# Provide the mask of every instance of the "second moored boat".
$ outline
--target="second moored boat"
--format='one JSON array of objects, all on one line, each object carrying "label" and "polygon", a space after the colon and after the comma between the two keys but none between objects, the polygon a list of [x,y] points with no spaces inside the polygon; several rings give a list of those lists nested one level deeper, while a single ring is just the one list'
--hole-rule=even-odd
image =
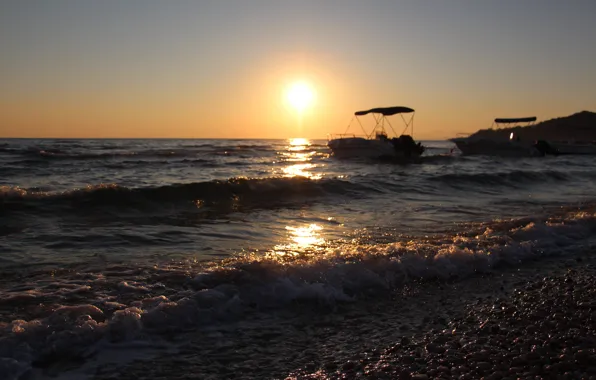
[{"label": "second moored boat", "polygon": [[[523,141],[512,131],[509,136],[503,135],[502,130],[497,128],[477,132],[469,137],[461,137],[450,139],[464,155],[482,155],[524,157],[539,156],[544,154],[536,145],[535,141]],[[531,125],[536,121],[537,117],[525,117],[523,118],[495,118],[494,123],[498,126],[501,124],[515,124],[515,127],[527,127]]]}]

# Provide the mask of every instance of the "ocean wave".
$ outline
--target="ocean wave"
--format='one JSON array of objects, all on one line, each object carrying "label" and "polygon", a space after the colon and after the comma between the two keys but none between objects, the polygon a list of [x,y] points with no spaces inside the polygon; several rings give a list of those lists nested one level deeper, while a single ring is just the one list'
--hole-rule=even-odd
[{"label": "ocean wave", "polygon": [[84,160],[108,160],[133,157],[144,158],[165,158],[196,157],[206,155],[225,155],[244,154],[252,152],[270,150],[264,146],[262,149],[229,146],[231,147],[211,147],[207,150],[203,149],[189,148],[163,149],[127,150],[113,151],[116,149],[105,151],[86,151],[68,150],[53,148],[34,147],[20,148],[0,147],[0,153],[8,154],[14,156],[20,156],[26,159],[49,160],[69,160],[73,161]]},{"label": "ocean wave", "polygon": [[509,172],[477,173],[452,173],[435,176],[430,178],[430,180],[442,182],[449,185],[469,184],[486,185],[492,185],[517,186],[521,184],[531,184],[545,182],[562,182],[570,180],[574,178],[574,173],[553,170],[531,171],[514,170]]},{"label": "ocean wave", "polygon": [[125,169],[133,167],[155,167],[164,166],[187,165],[196,165],[205,168],[214,168],[219,167],[222,165],[216,161],[211,159],[191,158],[185,158],[183,159],[158,159],[142,160],[144,159],[136,160],[129,160],[107,161],[101,164],[103,167],[113,169]]},{"label": "ocean wave", "polygon": [[294,177],[290,178],[264,178],[260,179],[234,178],[224,181],[219,180],[182,184],[175,184],[156,187],[130,188],[113,184],[103,184],[62,192],[49,192],[29,190],[17,187],[0,186],[0,210],[9,211],[31,207],[46,208],[50,211],[58,207],[68,208],[75,212],[84,212],[92,207],[115,207],[120,210],[127,208],[152,210],[166,203],[185,203],[196,209],[205,206],[223,204],[235,206],[241,205],[258,204],[264,206],[290,202],[296,199],[302,200],[318,196],[331,195],[363,194],[374,189],[345,180],[332,178],[319,180],[313,180],[303,177]]},{"label": "ocean wave", "polygon": [[[0,147],[0,154],[5,154],[13,156],[20,156],[26,159],[51,160],[107,160],[131,157],[150,158],[160,158],[193,157],[209,155],[224,156],[236,155],[244,157],[261,155],[268,152],[274,155],[281,146],[273,144],[247,144],[231,145],[207,143],[186,145],[173,148],[145,149],[138,146],[131,146],[125,147],[110,145],[63,145],[57,144],[46,146],[42,145],[28,146],[11,146],[7,144]],[[320,151],[320,146],[312,146],[298,147],[297,152],[304,153],[316,152]]]},{"label": "ocean wave", "polygon": [[0,178],[7,178],[14,175],[22,174],[23,170],[22,168],[15,166],[2,165],[1,167],[0,165]]},{"label": "ocean wave", "polygon": [[101,160],[124,157],[160,157],[187,156],[196,155],[196,151],[180,149],[174,150],[152,150],[130,151],[102,152],[77,151],[52,148],[29,147],[27,148],[0,148],[0,152],[26,157],[30,159],[47,160]]},{"label": "ocean wave", "polygon": [[449,163],[462,161],[462,158],[465,159],[465,157],[448,154],[439,154],[424,156],[420,156],[420,163],[426,164],[439,165]]},{"label": "ocean wave", "polygon": [[170,158],[168,157],[187,157],[194,156],[198,153],[192,150],[180,149],[170,150],[164,149],[162,150],[152,150],[109,152],[100,152],[96,153],[86,152],[60,152],[41,150],[37,152],[38,156],[46,159],[67,160],[101,160],[118,158],[139,157]]},{"label": "ocean wave", "polygon": [[17,310],[11,306],[19,304],[21,312],[28,311],[37,317],[15,315],[15,319],[0,326],[0,351],[2,378],[15,379],[33,366],[46,367],[55,357],[64,360],[81,360],[93,354],[103,346],[145,339],[156,334],[170,334],[243,318],[252,311],[265,312],[298,305],[331,310],[339,303],[349,302],[384,294],[413,281],[442,280],[488,272],[501,265],[516,266],[526,261],[557,255],[572,255],[593,246],[596,215],[593,210],[582,210],[549,217],[505,220],[467,226],[459,233],[420,239],[404,239],[388,244],[354,245],[347,244],[330,247],[325,251],[306,255],[250,254],[213,265],[194,268],[183,265],[138,269],[121,265],[98,272],[70,271],[70,277],[53,272],[52,279],[37,286],[16,286],[3,292],[0,304],[3,310]]}]

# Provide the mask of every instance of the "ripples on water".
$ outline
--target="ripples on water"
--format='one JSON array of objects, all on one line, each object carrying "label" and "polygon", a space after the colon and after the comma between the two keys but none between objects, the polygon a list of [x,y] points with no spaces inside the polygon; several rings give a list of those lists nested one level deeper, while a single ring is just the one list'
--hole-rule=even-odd
[{"label": "ripples on water", "polygon": [[497,265],[513,265],[527,259],[577,251],[594,244],[592,234],[596,226],[593,202],[595,172],[592,157],[557,157],[510,159],[457,156],[448,142],[425,142],[429,149],[420,162],[411,165],[332,159],[324,141],[282,140],[0,140],[0,323],[0,357],[10,358],[15,374],[34,365],[40,366],[53,355],[77,356],[99,341],[139,340],[144,334],[178,331],[235,319],[254,309],[278,308],[298,300],[327,304],[352,301],[372,290],[392,289],[413,279],[460,276],[487,270]]}]

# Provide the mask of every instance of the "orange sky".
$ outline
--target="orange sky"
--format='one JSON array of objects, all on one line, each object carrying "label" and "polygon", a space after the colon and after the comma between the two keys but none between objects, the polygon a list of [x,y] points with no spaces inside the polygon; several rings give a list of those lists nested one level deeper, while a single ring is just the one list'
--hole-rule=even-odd
[{"label": "orange sky", "polygon": [[[433,3],[433,8],[414,1],[400,6],[376,2],[369,4],[347,0],[337,7],[312,1],[296,4],[265,1],[209,3],[178,3],[170,7],[162,3],[131,1],[124,3],[63,1],[56,4],[12,2],[0,7],[0,137],[169,137],[192,138],[325,138],[328,133],[343,133],[356,110],[374,107],[404,105],[415,109],[415,139],[442,139],[488,127],[495,117],[536,116],[541,120],[596,108],[596,75],[591,64],[596,58],[591,46],[596,30],[590,18],[595,2],[579,1],[564,3],[508,0],[472,5],[468,2]],[[286,106],[284,88],[296,81],[306,81],[316,90],[316,101],[301,115]]]}]

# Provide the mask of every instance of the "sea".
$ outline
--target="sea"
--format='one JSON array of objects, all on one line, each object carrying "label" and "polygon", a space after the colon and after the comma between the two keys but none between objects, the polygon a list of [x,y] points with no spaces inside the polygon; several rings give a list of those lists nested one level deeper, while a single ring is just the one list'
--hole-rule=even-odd
[{"label": "sea", "polygon": [[133,341],[151,342],[156,336],[180,336],[190,331],[242,320],[256,310],[262,313],[290,309],[298,303],[320,307],[323,314],[339,303],[356,303],[374,293],[391,292],[413,281],[460,278],[488,272],[500,266],[516,267],[529,260],[570,255],[593,248],[596,241],[596,166],[593,156],[573,156],[518,158],[460,155],[450,141],[423,141],[426,151],[419,161],[408,163],[333,158],[324,140],[292,139],[283,140],[165,139],[93,140],[71,139],[0,139],[0,379],[13,379],[62,361],[89,357],[106,347]]}]

